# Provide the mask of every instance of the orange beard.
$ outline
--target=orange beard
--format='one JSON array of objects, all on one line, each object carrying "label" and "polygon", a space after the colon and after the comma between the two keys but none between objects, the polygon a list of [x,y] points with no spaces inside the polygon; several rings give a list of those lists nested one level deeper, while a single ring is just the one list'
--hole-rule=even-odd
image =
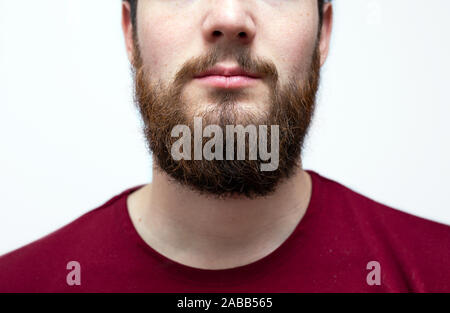
[{"label": "orange beard", "polygon": [[195,74],[214,66],[221,57],[222,50],[214,49],[206,57],[196,58],[185,63],[177,74],[173,83],[167,86],[160,81],[156,83],[150,81],[147,69],[143,65],[139,47],[135,45],[135,54],[133,63],[135,90],[135,99],[144,123],[144,132],[150,151],[154,154],[157,167],[181,184],[200,193],[221,197],[244,195],[249,198],[268,195],[273,192],[281,181],[290,177],[300,164],[301,149],[313,115],[317,90],[320,78],[320,57],[317,45],[314,51],[309,70],[304,80],[291,79],[286,85],[280,86],[277,69],[272,62],[261,59],[253,60],[247,50],[236,51],[234,57],[240,67],[247,71],[263,74],[267,79],[270,91],[269,110],[258,116],[239,111],[239,98],[243,94],[232,91],[219,91],[214,94],[214,109],[201,112],[196,111],[195,116],[203,117],[203,128],[212,123],[219,125],[225,134],[225,125],[263,125],[267,125],[269,139],[271,125],[279,125],[279,163],[277,169],[269,172],[260,170],[260,165],[268,162],[260,159],[252,160],[227,160],[224,154],[223,160],[174,160],[171,153],[171,147],[178,139],[171,136],[172,129],[177,125],[185,125],[190,126],[192,137],[194,133],[193,124],[192,105],[186,102],[183,96],[183,88]]}]

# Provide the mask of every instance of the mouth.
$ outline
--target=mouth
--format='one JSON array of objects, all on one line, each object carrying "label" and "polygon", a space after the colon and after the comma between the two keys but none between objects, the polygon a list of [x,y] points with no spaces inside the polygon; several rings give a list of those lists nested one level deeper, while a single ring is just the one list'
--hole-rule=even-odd
[{"label": "mouth", "polygon": [[194,79],[202,84],[212,87],[228,89],[235,89],[240,88],[249,87],[257,83],[262,78],[259,74],[247,72],[237,66],[233,67],[227,67],[218,65],[213,68],[194,76]]}]

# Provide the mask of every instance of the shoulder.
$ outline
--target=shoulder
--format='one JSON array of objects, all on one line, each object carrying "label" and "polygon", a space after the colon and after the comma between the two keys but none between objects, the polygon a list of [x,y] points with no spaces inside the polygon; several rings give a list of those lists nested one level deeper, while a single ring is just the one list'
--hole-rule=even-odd
[{"label": "shoulder", "polygon": [[84,214],[75,220],[63,227],[35,241],[4,255],[0,256],[0,292],[22,292],[45,291],[46,285],[54,291],[63,286],[67,272],[67,264],[72,261],[81,261],[90,262],[95,261],[95,256],[100,256],[107,246],[111,244],[111,241],[115,234],[120,233],[121,221],[119,214],[127,194],[138,187],[134,187],[126,190],[110,199],[100,206]]},{"label": "shoulder", "polygon": [[[412,229],[416,234],[418,230],[427,230],[427,234],[440,234],[450,236],[450,226],[439,222],[434,221],[408,213],[399,209],[388,206],[372,199],[340,183],[312,171],[308,171],[312,176],[314,181],[321,190],[323,199],[322,203],[327,203],[328,206],[339,206],[343,212],[343,214],[348,213],[354,216],[360,216],[361,220],[372,226],[381,226],[393,228],[398,232],[405,231]],[[421,235],[427,235],[422,233]]]},{"label": "shoulder", "polygon": [[450,226],[420,217],[383,204],[369,198],[331,179],[326,178],[314,172],[309,171],[316,186],[319,190],[324,214],[332,214],[335,221],[345,225],[348,229],[352,229],[351,236],[361,236],[377,255],[381,255],[398,265],[412,285],[417,286],[417,290],[431,290],[435,291],[450,290],[450,244]]}]

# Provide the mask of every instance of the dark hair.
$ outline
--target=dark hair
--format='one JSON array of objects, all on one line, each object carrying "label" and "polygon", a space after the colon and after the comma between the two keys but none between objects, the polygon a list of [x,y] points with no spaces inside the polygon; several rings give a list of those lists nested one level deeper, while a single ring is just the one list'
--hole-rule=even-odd
[{"label": "dark hair", "polygon": [[[136,21],[137,1],[139,0],[122,0],[130,3],[131,11],[131,17],[133,28],[136,29]],[[322,25],[323,10],[323,6],[325,2],[329,2],[332,0],[318,0],[319,14],[319,25]]]},{"label": "dark hair", "polygon": [[136,18],[137,4],[137,0],[122,0],[129,2],[130,6],[131,15],[131,19],[133,27],[133,29],[136,29]]}]

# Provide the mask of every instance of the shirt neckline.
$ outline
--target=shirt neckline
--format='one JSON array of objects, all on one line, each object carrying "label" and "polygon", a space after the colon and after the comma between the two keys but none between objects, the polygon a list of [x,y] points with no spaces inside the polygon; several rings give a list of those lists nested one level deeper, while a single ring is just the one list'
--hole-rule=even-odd
[{"label": "shirt neckline", "polygon": [[[154,260],[158,265],[157,270],[165,272],[175,279],[187,281],[191,283],[197,283],[213,285],[234,284],[234,285],[246,282],[251,278],[258,278],[266,275],[282,267],[282,263],[290,256],[290,251],[296,247],[295,243],[297,239],[301,239],[300,233],[307,225],[318,210],[319,204],[320,193],[318,189],[320,183],[318,174],[310,170],[306,170],[310,174],[312,185],[310,200],[304,215],[292,232],[284,242],[272,252],[260,259],[242,266],[225,269],[205,269],[197,268],[185,265],[168,258],[154,249],[145,242],[138,233],[133,224],[128,210],[127,199],[130,194],[143,186],[143,185],[136,186],[124,191],[119,197],[118,204],[121,226],[128,239],[127,246],[131,242],[135,244],[146,256]],[[149,270],[155,270],[152,266]]]}]

